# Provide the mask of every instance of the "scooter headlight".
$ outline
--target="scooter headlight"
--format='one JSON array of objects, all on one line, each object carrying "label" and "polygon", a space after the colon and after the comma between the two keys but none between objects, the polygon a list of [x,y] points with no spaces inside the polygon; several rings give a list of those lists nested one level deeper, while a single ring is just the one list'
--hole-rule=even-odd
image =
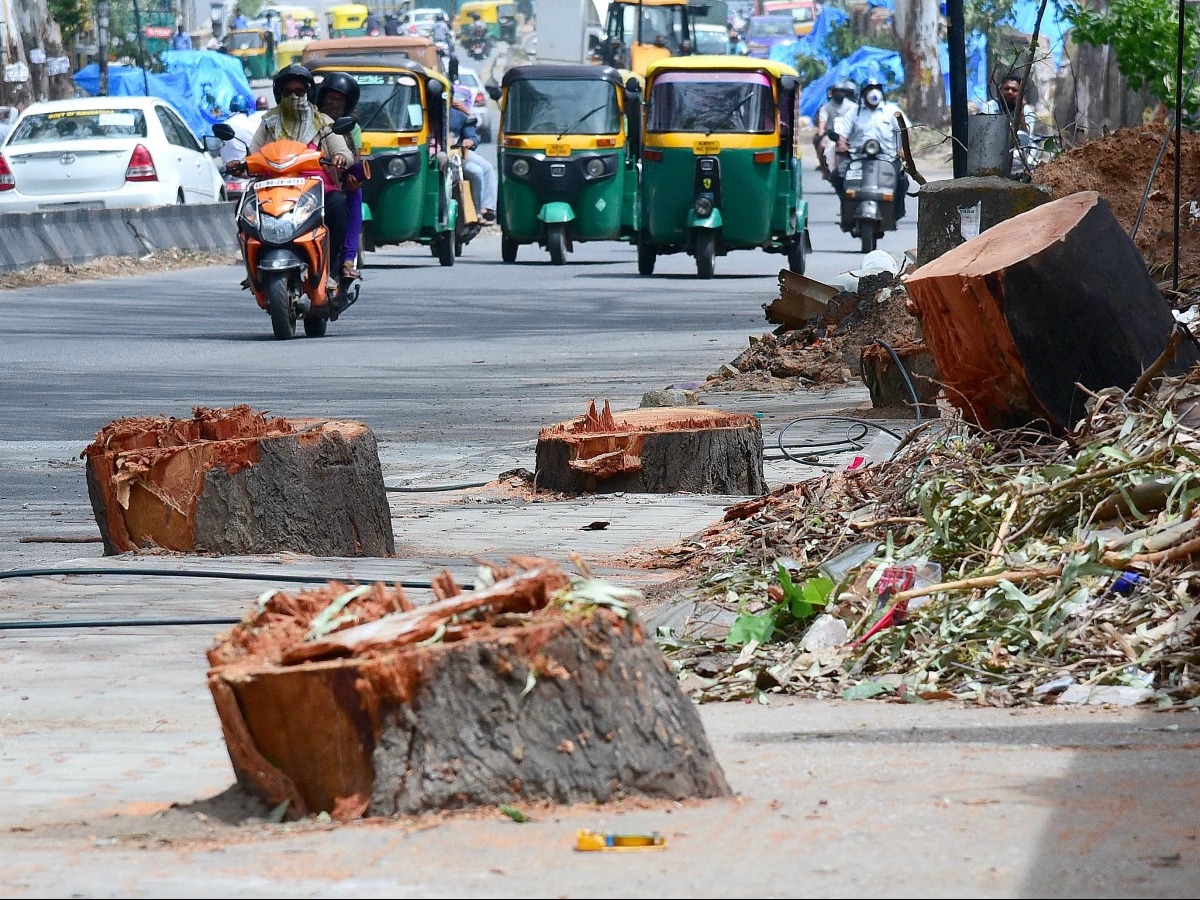
[{"label": "scooter headlight", "polygon": [[241,208],[240,217],[249,227],[257,229],[259,222],[259,207],[257,197],[252,191],[247,195]]},{"label": "scooter headlight", "polygon": [[589,177],[596,178],[604,174],[605,168],[603,160],[597,157],[593,157],[587,161],[585,168],[586,172]]},{"label": "scooter headlight", "polygon": [[697,216],[701,218],[706,218],[713,212],[713,202],[709,197],[701,196],[694,201],[694,211]]},{"label": "scooter headlight", "polygon": [[290,214],[294,226],[298,227],[322,206],[323,198],[323,192],[321,187],[315,186],[305,191],[296,202]]},{"label": "scooter headlight", "polygon": [[864,150],[865,154],[872,157],[878,155],[881,150],[881,146],[878,141],[874,139],[870,139],[864,143]]},{"label": "scooter headlight", "polygon": [[279,217],[264,214],[260,216],[259,231],[264,241],[273,244],[284,244],[289,242],[294,236],[296,229],[291,212]]},{"label": "scooter headlight", "polygon": [[513,161],[511,169],[514,176],[519,177],[526,177],[530,171],[530,165],[528,161],[521,158],[519,158]]}]

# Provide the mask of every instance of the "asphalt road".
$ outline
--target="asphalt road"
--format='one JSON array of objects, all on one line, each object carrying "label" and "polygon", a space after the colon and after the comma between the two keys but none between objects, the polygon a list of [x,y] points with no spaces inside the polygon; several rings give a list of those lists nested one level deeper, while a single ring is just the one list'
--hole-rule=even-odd
[{"label": "asphalt road", "polygon": [[[442,823],[377,822],[340,828],[244,825],[222,800],[233,779],[203,673],[213,628],[120,628],[0,633],[0,892],[7,896],[1064,896],[1190,896],[1195,892],[1195,713],[1162,717],[1139,710],[999,710],[822,701],[705,705],[700,714],[737,798],[714,803],[534,811],[537,821],[519,826],[497,813]],[[500,263],[498,235],[475,240],[455,267],[443,270],[423,247],[405,247],[368,257],[362,300],[321,338],[274,342],[266,315],[237,286],[243,274],[235,265],[0,292],[0,565],[14,567],[78,560],[100,563],[97,545],[19,543],[22,536],[95,534],[78,453],[100,426],[121,415],[188,414],[193,406],[246,403],[284,415],[361,418],[376,432],[388,482],[487,478],[518,464],[530,468],[538,428],[581,413],[592,396],[627,409],[648,389],[703,379],[768,328],[760,306],[774,297],[782,257],[743,251],[717,260],[717,278],[699,282],[687,257],[663,258],[654,278],[638,277],[631,247],[582,244],[566,267],[552,267],[543,252],[524,248],[516,265]],[[634,547],[666,546],[717,517],[724,499],[619,497],[560,503],[487,502],[440,495],[391,498],[401,559],[359,563],[365,578],[384,569],[426,575],[445,562],[462,567],[474,555],[579,550],[603,566]],[[142,615],[240,615],[256,588],[194,580],[59,578],[0,582],[0,618],[11,619]],[[857,244],[834,227],[832,193],[806,171],[813,244],[808,273],[823,280],[858,264]],[[577,827],[664,831],[669,848],[662,854],[589,857],[569,850]],[[853,405],[866,399],[862,387],[818,394],[708,398],[731,408],[765,411],[765,424],[800,411]],[[264,568],[280,561],[147,558],[142,564]],[[882,247],[898,254],[915,243],[911,220]],[[291,560],[287,569],[325,571],[346,561]],[[592,519],[613,520],[606,532],[579,531]]]}]

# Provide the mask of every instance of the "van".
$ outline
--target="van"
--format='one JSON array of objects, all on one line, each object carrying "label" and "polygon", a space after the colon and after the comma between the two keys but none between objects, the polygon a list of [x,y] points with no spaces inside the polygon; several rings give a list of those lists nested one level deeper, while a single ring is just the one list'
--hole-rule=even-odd
[{"label": "van", "polygon": [[812,32],[815,24],[817,14],[815,0],[763,0],[762,6],[764,15],[777,15],[790,14],[797,36],[804,36]]}]

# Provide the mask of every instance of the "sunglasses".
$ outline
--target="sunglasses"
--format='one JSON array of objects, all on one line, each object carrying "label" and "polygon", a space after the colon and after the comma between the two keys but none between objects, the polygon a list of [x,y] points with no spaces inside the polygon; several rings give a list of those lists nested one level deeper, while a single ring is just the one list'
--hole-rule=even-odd
[{"label": "sunglasses", "polygon": [[299,86],[287,87],[282,88],[281,92],[283,95],[300,96],[306,95],[308,92],[307,86],[303,85],[297,85]]}]

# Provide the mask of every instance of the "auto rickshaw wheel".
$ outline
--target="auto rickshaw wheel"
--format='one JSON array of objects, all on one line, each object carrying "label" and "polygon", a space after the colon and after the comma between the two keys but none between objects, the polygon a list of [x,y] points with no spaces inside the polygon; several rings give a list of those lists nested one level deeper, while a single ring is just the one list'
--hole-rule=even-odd
[{"label": "auto rickshaw wheel", "polygon": [[643,276],[649,276],[653,275],[657,255],[653,246],[645,236],[640,236],[637,246],[638,266],[638,273]]},{"label": "auto rickshaw wheel", "polygon": [[802,275],[805,270],[805,263],[804,240],[802,234],[798,234],[793,242],[789,245],[787,253],[788,267],[792,272]]},{"label": "auto rickshaw wheel", "polygon": [[566,251],[566,242],[565,225],[561,223],[547,225],[546,245],[550,256],[550,260],[553,265],[560,266],[564,264]]},{"label": "auto rickshaw wheel", "polygon": [[278,340],[288,340],[295,336],[295,319],[292,315],[288,273],[277,272],[266,276],[266,294],[274,337]]},{"label": "auto rickshaw wheel", "polygon": [[519,243],[515,240],[502,235],[501,252],[503,263],[514,263],[517,259]]},{"label": "auto rickshaw wheel", "polygon": [[455,257],[461,257],[463,254],[465,243],[461,234],[456,231],[454,235],[454,253]]},{"label": "auto rickshaw wheel", "polygon": [[864,254],[872,252],[876,249],[876,242],[875,225],[874,221],[867,219],[859,219],[859,232],[861,252]]},{"label": "auto rickshaw wheel", "polygon": [[440,264],[444,267],[449,267],[454,265],[455,258],[454,247],[454,236],[452,232],[444,232],[435,239],[437,244],[437,256]]},{"label": "auto rickshaw wheel", "polygon": [[694,253],[696,261],[697,276],[702,279],[709,279],[713,277],[714,269],[716,234],[712,229],[702,229],[697,231],[694,247]]}]

